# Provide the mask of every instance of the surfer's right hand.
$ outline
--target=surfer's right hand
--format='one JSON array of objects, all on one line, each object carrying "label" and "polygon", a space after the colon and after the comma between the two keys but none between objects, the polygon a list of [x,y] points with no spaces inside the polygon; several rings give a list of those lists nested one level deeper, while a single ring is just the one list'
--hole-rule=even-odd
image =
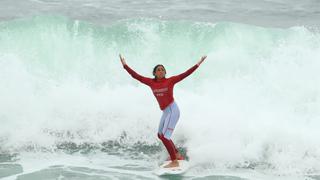
[{"label": "surfer's right hand", "polygon": [[119,54],[120,60],[123,66],[127,64],[126,63],[124,57],[121,56],[121,54]]}]

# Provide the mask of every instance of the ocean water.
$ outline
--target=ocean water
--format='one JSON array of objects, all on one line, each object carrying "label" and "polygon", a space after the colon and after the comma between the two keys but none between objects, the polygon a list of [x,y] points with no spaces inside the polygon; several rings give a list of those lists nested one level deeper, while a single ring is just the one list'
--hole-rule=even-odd
[{"label": "ocean water", "polygon": [[[254,179],[315,180],[320,179],[320,80],[319,76],[320,62],[320,33],[319,28],[320,2],[314,0],[306,1],[203,1],[101,1],[79,1],[41,0],[17,1],[1,0],[0,8],[0,178],[6,180],[16,179],[21,180],[64,179],[82,180],[111,179],[196,179],[231,180]],[[188,172],[180,176],[157,177],[152,172],[168,155],[156,135],[161,112],[149,88],[135,80],[123,69],[118,57],[119,52],[125,57],[128,65],[144,76],[151,77],[153,66],[160,63],[165,65],[169,77],[178,74],[194,65],[203,54],[209,58],[191,75],[175,86],[174,96],[181,112],[180,119],[173,135],[173,139],[180,151],[188,157],[190,165]]]}]

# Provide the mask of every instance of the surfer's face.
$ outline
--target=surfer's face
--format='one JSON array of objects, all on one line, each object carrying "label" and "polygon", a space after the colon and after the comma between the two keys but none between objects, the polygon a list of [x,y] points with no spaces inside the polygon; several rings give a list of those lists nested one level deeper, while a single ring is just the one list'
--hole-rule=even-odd
[{"label": "surfer's face", "polygon": [[161,79],[161,78],[165,77],[166,72],[163,66],[159,66],[156,68],[155,75],[157,79]]}]

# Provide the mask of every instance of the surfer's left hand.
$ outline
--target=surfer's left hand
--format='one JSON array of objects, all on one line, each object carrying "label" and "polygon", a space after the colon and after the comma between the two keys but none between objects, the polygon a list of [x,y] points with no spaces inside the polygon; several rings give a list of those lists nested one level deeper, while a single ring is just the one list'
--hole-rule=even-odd
[{"label": "surfer's left hand", "polygon": [[197,64],[199,67],[200,65],[207,57],[206,54],[205,56],[202,56],[200,60]]}]

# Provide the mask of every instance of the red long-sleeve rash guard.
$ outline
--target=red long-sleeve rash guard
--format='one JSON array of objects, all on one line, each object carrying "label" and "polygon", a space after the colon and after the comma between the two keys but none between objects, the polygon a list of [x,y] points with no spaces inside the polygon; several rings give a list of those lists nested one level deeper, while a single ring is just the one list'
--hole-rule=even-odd
[{"label": "red long-sleeve rash guard", "polygon": [[182,80],[188,76],[198,68],[198,64],[196,64],[185,72],[175,76],[173,76],[169,78],[155,79],[142,76],[137,73],[133,70],[127,65],[123,66],[132,77],[145,84],[151,88],[153,93],[157,100],[161,110],[163,110],[170,104],[174,101],[173,94],[173,88],[176,83]]}]

